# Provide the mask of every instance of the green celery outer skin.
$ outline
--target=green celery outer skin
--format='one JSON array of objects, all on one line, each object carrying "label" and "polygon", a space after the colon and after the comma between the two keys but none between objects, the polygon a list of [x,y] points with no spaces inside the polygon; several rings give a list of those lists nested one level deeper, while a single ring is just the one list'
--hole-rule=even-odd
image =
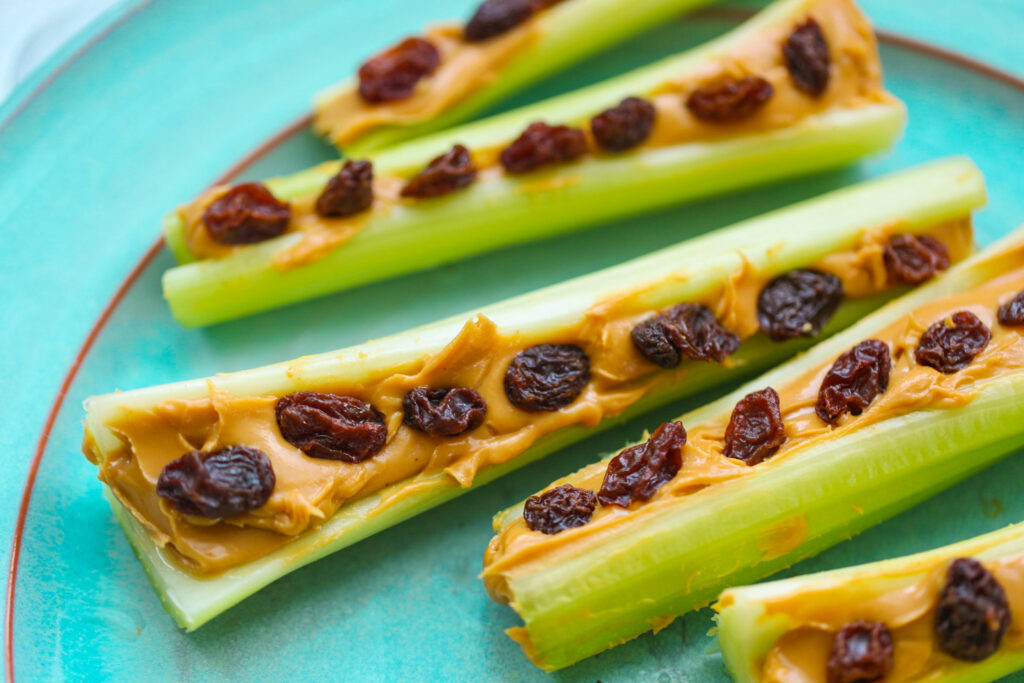
[{"label": "green celery outer skin", "polygon": [[[988,382],[971,403],[958,409],[920,411],[895,417],[794,454],[785,463],[753,476],[711,487],[687,497],[687,503],[632,525],[624,523],[600,544],[570,546],[543,564],[508,571],[506,576],[513,606],[523,619],[533,649],[532,660],[546,670],[557,670],[650,630],[658,621],[687,612],[711,601],[725,587],[753,582],[814,554],[893,515],[959,481],[1024,444],[1024,372]],[[822,364],[926,302],[976,286],[1007,267],[1005,260],[987,261],[987,254],[998,253],[999,245],[952,269],[947,275],[895,301],[845,331],[717,401],[680,418],[684,424],[700,424],[727,416],[738,399],[751,391],[780,384]],[[809,526],[804,542],[776,558],[767,558],[757,541],[774,528],[805,515]],[[521,515],[519,505],[496,515],[497,529]],[[1020,243],[1023,229],[1000,244]]]},{"label": "green celery outer skin", "polygon": [[[738,683],[756,683],[761,680],[760,671],[761,664],[778,637],[797,625],[783,615],[765,616],[765,602],[826,589],[852,580],[863,586],[877,585],[879,593],[923,579],[929,568],[941,566],[957,557],[972,557],[987,561],[1024,554],[1024,524],[1015,524],[987,534],[918,554],[792,578],[764,584],[729,589],[720,596],[729,603],[717,614],[718,636],[724,659],[732,677]],[[981,663],[951,662],[940,677],[930,677],[926,680],[948,683],[991,681],[1024,668],[1024,651],[1002,649]]]},{"label": "green celery outer skin", "polygon": [[[621,0],[571,0],[550,8],[543,14],[542,31],[537,41],[528,45],[513,59],[502,68],[500,77],[450,109],[429,120],[409,125],[385,125],[370,131],[340,150],[354,158],[455,125],[471,118],[516,92],[541,79],[650,27],[707,4],[714,0],[645,0],[641,2],[625,2]],[[349,79],[317,96],[316,100],[325,100],[340,92],[355,88],[355,79]]]},{"label": "green celery outer skin", "polygon": [[[696,299],[713,290],[746,260],[760,272],[770,275],[813,263],[829,253],[852,247],[866,228],[895,223],[916,232],[938,222],[965,215],[985,202],[984,184],[978,169],[966,158],[951,158],[847,188],[702,236],[626,263],[493,305],[481,310],[504,330],[538,340],[581,321],[586,309],[623,291],[645,290],[641,304],[656,309],[677,301]],[[319,530],[302,536],[277,553],[209,580],[192,578],[166,561],[139,526],[115,503],[114,508],[164,604],[182,627],[192,630],[270,582],[295,569],[462,493],[464,489],[448,486],[412,496],[374,516],[368,513],[387,492],[345,506]],[[406,367],[447,344],[470,316],[463,315],[356,347],[215,378],[219,388],[237,395],[256,395],[316,388],[326,383],[364,381],[382,371]],[[743,344],[728,366],[694,363],[686,382],[641,400],[608,426],[665,402],[775,363],[810,344],[810,339],[779,345],[756,336]],[[147,408],[170,398],[196,398],[208,395],[207,381],[201,379],[90,398],[86,403],[86,425],[101,450],[117,448],[118,442],[105,426],[117,419],[124,406]],[[580,426],[549,435],[509,463],[479,472],[475,487],[592,433]],[[845,303],[824,333],[836,332],[880,305],[885,297]]]}]

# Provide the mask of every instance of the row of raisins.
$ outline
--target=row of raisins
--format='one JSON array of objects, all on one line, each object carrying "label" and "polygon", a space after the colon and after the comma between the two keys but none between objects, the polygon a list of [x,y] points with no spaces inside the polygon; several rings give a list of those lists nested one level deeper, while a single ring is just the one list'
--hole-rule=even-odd
[{"label": "row of raisins", "polygon": [[[991,573],[981,564],[972,558],[959,558],[952,561],[947,570],[945,582],[938,598],[933,629],[938,649],[954,658],[970,662],[982,661],[996,652],[1011,621],[1010,608],[1003,588]],[[857,620],[844,625],[835,636],[827,663],[826,676],[828,683],[868,683],[884,679],[894,668],[894,648],[892,634],[884,622]]]}]

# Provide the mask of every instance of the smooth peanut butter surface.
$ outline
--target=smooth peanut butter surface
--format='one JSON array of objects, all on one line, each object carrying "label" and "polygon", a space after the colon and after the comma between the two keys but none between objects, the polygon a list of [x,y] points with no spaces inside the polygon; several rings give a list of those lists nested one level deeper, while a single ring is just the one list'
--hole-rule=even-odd
[{"label": "smooth peanut butter surface", "polygon": [[[888,683],[929,679],[940,675],[949,666],[962,667],[965,663],[951,657],[937,648],[934,636],[935,611],[948,563],[944,562],[933,567],[924,577],[889,590],[880,590],[873,577],[818,591],[803,593],[766,604],[766,616],[785,615],[797,626],[781,636],[772,647],[762,666],[762,680],[766,683],[826,683],[826,667],[835,634],[847,623],[860,619],[885,622],[892,636],[894,648],[893,669],[884,679]],[[1005,590],[1013,619],[1004,637],[1001,648],[1017,649],[1024,645],[1024,627],[1018,615],[1024,615],[1024,556],[1017,555],[983,563]],[[884,577],[897,582],[900,577]]]},{"label": "smooth peanut butter surface", "polygon": [[[1004,328],[995,321],[998,306],[1024,288],[1024,268],[1019,268],[974,289],[924,305],[871,337],[889,344],[893,363],[888,387],[860,416],[844,415],[833,428],[814,414],[819,389],[834,359],[774,389],[778,392],[787,440],[773,457],[753,467],[723,455],[725,433],[730,417],[729,411],[707,424],[687,425],[688,440],[682,451],[682,469],[647,502],[636,502],[628,508],[599,505],[587,525],[550,535],[530,530],[521,516],[508,521],[493,538],[485,555],[483,578],[493,598],[504,603],[511,599],[507,584],[509,574],[534,572],[541,566],[557,563],[562,555],[583,544],[601,543],[602,536],[620,533],[627,523],[641,529],[645,519],[686,503],[686,498],[713,486],[753,475],[768,468],[783,467],[789,459],[814,445],[915,410],[951,408],[968,404],[985,381],[1024,369],[1024,337],[1019,329]],[[914,350],[924,329],[962,309],[974,313],[993,332],[989,345],[965,368],[949,375],[915,363]],[[774,531],[762,546],[765,560],[775,558],[802,544],[800,519]],[[594,491],[600,490],[607,466],[604,460],[556,482]]]},{"label": "smooth peanut butter surface", "polygon": [[[714,58],[651,93],[635,93],[652,99],[657,113],[651,135],[638,149],[669,146],[760,133],[792,126],[805,119],[832,110],[853,109],[894,100],[884,89],[877,45],[869,22],[851,0],[820,0],[811,5],[808,15],[762,29],[724,55]],[[442,65],[435,75],[424,80],[419,91],[408,100],[380,105],[367,105],[353,92],[338,96],[322,113],[323,120],[342,121],[341,112],[364,127],[383,122],[380,117],[408,110],[420,111],[429,102],[439,107],[440,91],[455,89],[460,97],[474,82],[473,70],[497,63],[522,46],[537,29],[530,26],[540,15],[505,35],[480,44],[462,44],[452,27],[434,29],[432,34],[442,45]],[[364,227],[399,206],[414,205],[421,199],[401,199],[399,192],[408,178],[377,174],[374,181],[375,200],[372,210],[349,218],[323,218],[314,211],[316,196],[291,198],[292,218],[286,231],[305,235],[299,243],[274,257],[273,267],[284,270],[308,264],[350,239]],[[741,78],[755,74],[770,81],[775,91],[766,105],[749,119],[727,123],[705,123],[693,117],[684,102],[692,90],[727,77]],[[829,43],[832,63],[828,89],[819,97],[812,97],[794,87],[782,56],[782,46],[788,36],[809,15],[819,22]],[[210,236],[201,218],[206,208],[229,188],[219,185],[179,210],[189,251],[198,259],[221,258],[247,247],[218,244]],[[496,149],[473,149],[473,157],[480,172],[476,183],[503,175]],[[581,180],[576,173],[521,185],[521,192],[548,191]],[[589,120],[569,122],[585,129],[591,151],[599,148],[590,135]],[[448,91],[446,103],[457,93]]]},{"label": "smooth peanut butter surface", "polygon": [[[188,400],[170,400],[145,410],[124,407],[123,416],[110,425],[123,444],[113,452],[101,453],[87,436],[85,453],[100,466],[100,476],[160,545],[168,548],[195,574],[213,574],[261,557],[321,523],[347,502],[371,495],[396,482],[408,482],[408,486],[471,485],[479,470],[517,458],[541,437],[570,426],[591,427],[622,412],[648,394],[683,381],[693,364],[687,361],[675,370],[662,370],[645,359],[632,345],[631,329],[653,312],[637,304],[634,291],[602,302],[587,312],[580,323],[551,338],[531,339],[502,334],[488,318],[474,317],[440,353],[358,384],[301,388],[352,396],[367,401],[386,416],[389,437],[382,452],[357,464],[311,458],[284,440],[276,423],[275,404],[280,395],[233,396],[218,388],[216,379],[209,380],[210,397]],[[263,507],[222,521],[184,515],[156,495],[155,484],[164,466],[191,450],[215,451],[232,445],[257,447],[270,457],[277,479],[273,495]],[[528,413],[513,406],[504,394],[504,373],[516,353],[538,342],[577,344],[591,360],[591,380],[576,401],[556,412]],[[416,386],[474,388],[489,406],[482,426],[456,437],[433,437],[403,425],[402,398]],[[855,297],[877,294],[892,286],[885,280],[881,246],[893,228],[866,232],[850,250],[830,255],[814,266],[837,274]],[[768,279],[745,264],[702,302],[743,339],[756,333],[756,298]],[[969,218],[945,223],[928,232],[946,243],[955,261],[970,251],[971,230]],[[706,477],[729,476],[735,468],[725,462],[720,472],[705,471]],[[379,510],[394,501],[394,495],[380,503]]]}]

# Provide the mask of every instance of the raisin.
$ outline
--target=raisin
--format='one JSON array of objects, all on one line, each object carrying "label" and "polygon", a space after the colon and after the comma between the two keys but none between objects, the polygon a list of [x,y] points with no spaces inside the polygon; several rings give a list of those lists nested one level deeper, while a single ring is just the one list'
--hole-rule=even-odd
[{"label": "raisin", "polygon": [[469,150],[462,145],[456,144],[453,148],[444,154],[435,158],[401,190],[402,197],[429,198],[445,195],[467,186],[473,182],[478,172]]},{"label": "raisin", "polygon": [[557,3],[561,0],[485,0],[477,9],[464,28],[464,38],[470,42],[480,42],[504,33],[521,24],[531,17],[535,12]]},{"label": "raisin", "polygon": [[572,528],[583,526],[591,519],[596,506],[596,497],[594,492],[565,484],[528,498],[524,506],[523,518],[529,529],[550,535]]},{"label": "raisin", "polygon": [[590,361],[583,350],[573,345],[562,345],[540,344],[520,351],[509,365],[504,378],[504,388],[510,402],[521,409],[530,412],[550,412],[571,404],[582,392],[590,377]]},{"label": "raisin", "polygon": [[582,156],[587,150],[586,137],[582,130],[561,125],[552,126],[542,122],[534,122],[514,141],[500,153],[500,161],[506,171],[513,174],[526,173],[544,165],[572,161]]},{"label": "raisin", "polygon": [[846,624],[835,636],[827,665],[827,683],[866,683],[879,680],[888,675],[893,668],[894,648],[891,633],[884,623],[859,620]]},{"label": "raisin", "polygon": [[995,578],[982,564],[971,558],[958,558],[951,563],[947,571],[945,584],[940,594],[935,616],[935,630],[938,648],[955,658],[967,661],[982,661],[997,651],[1011,620],[1010,609],[1004,590]]},{"label": "raisin", "polygon": [[669,368],[677,367],[684,356],[694,360],[721,362],[738,349],[740,342],[739,337],[726,329],[717,321],[712,311],[705,306],[693,304],[679,304],[651,317],[634,327],[631,335],[634,345],[647,359],[662,367]]},{"label": "raisin", "polygon": [[760,391],[752,392],[740,400],[733,409],[725,435],[724,457],[739,459],[749,465],[755,465],[773,456],[787,439],[781,414],[779,396],[773,388],[769,387]]},{"label": "raisin", "polygon": [[277,402],[275,411],[278,425],[284,439],[310,457],[321,459],[338,460],[350,463],[358,463],[374,456],[384,447],[387,437],[387,431],[383,415],[369,404],[353,397],[309,391],[299,391],[280,398]]},{"label": "raisin", "polygon": [[970,364],[973,360],[987,345],[991,338],[991,334],[987,326],[975,315],[968,311],[958,311],[948,318],[932,324],[922,335],[915,351],[915,360],[920,365],[930,367],[946,374],[954,373]]},{"label": "raisin", "polygon": [[374,104],[404,99],[412,95],[415,88],[421,79],[434,73],[440,64],[441,59],[439,51],[430,41],[417,37],[411,37],[366,61],[358,70],[360,96],[368,102]]},{"label": "raisin", "polygon": [[880,340],[866,340],[840,355],[826,375],[819,390],[815,411],[822,420],[833,425],[847,412],[854,416],[860,415],[880,393],[884,393],[888,387],[891,367],[890,347]]},{"label": "raisin", "polygon": [[795,270],[775,278],[760,292],[757,303],[757,316],[760,327],[775,341],[782,341],[801,336],[816,336],[831,318],[843,300],[844,292],[841,281],[833,275],[811,270]]},{"label": "raisin", "polygon": [[404,421],[406,425],[433,436],[455,436],[479,427],[483,423],[488,406],[478,392],[466,387],[452,388],[439,388],[415,387],[403,397]]},{"label": "raisin", "polygon": [[712,123],[725,123],[738,121],[752,116],[765,106],[774,93],[773,85],[761,77],[746,77],[741,79],[726,78],[716,83],[701,87],[693,91],[686,100],[686,106],[694,117],[702,121]]},{"label": "raisin", "polygon": [[330,179],[316,201],[315,208],[319,215],[325,217],[344,217],[353,215],[369,209],[373,202],[373,170],[371,161],[362,160],[357,161],[347,160],[337,174]]},{"label": "raisin", "polygon": [[156,486],[157,495],[171,502],[181,513],[211,518],[224,518],[257,509],[265,504],[274,490],[276,479],[270,459],[259,449],[243,446],[233,446],[215,452],[192,451],[167,464],[160,473]]},{"label": "raisin", "polygon": [[828,85],[830,74],[830,63],[829,46],[820,26],[816,20],[809,18],[792,32],[784,44],[782,49],[785,63],[791,78],[796,88],[814,97],[822,96]]},{"label": "raisin", "polygon": [[999,307],[997,315],[999,323],[1005,326],[1017,326],[1024,325],[1024,291],[1021,291],[1012,299]]},{"label": "raisin", "polygon": [[667,422],[658,427],[646,442],[626,448],[610,461],[597,497],[602,504],[628,507],[633,500],[647,501],[661,488],[677,474],[682,465],[682,451],[688,435],[680,422]]},{"label": "raisin", "polygon": [[884,249],[884,260],[887,271],[892,279],[898,282],[913,285],[919,284],[933,277],[939,272],[949,268],[950,264],[949,252],[941,242],[927,235],[918,236],[907,234],[891,236]]},{"label": "raisin", "polygon": [[618,105],[595,116],[591,121],[591,131],[598,146],[608,151],[619,152],[635,147],[645,141],[650,134],[656,115],[655,107],[648,101],[635,97],[630,97],[623,100]]},{"label": "raisin", "polygon": [[238,184],[213,201],[203,213],[202,220],[211,238],[220,243],[233,245],[257,243],[279,236],[286,231],[291,215],[290,204],[277,200],[263,184],[256,182]]}]

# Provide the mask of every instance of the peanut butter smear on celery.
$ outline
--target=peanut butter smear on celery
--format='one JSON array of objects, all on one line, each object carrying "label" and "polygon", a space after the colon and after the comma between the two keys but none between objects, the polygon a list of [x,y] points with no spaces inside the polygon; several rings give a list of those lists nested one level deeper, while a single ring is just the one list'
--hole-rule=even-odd
[{"label": "peanut butter smear on celery", "polygon": [[[868,20],[851,0],[818,0],[810,4],[807,13],[765,28],[748,36],[727,53],[712,55],[688,72],[650,92],[634,94],[650,98],[657,112],[651,135],[637,150],[740,137],[791,127],[808,118],[838,110],[852,110],[895,100],[884,90],[877,43]],[[303,240],[274,257],[273,267],[283,270],[305,265],[348,241],[376,218],[400,208],[411,207],[424,200],[400,198],[399,191],[408,178],[378,173],[374,181],[375,202],[372,210],[349,218],[323,218],[314,211],[316,196],[289,198],[293,212],[286,233],[302,233]],[[525,43],[531,29],[528,23],[487,43],[457,45],[450,29],[435,29],[443,39],[442,54],[456,54],[447,68],[444,56],[439,72],[423,81],[421,90],[408,100],[379,105],[365,105],[354,92],[341,96],[324,111],[324,120],[340,121],[340,111],[351,115],[348,120],[379,123],[401,111],[427,107],[421,100],[429,100],[438,108],[456,94],[445,90],[458,89],[459,93],[473,81],[467,74],[452,76],[445,69],[468,69],[480,67],[463,58],[463,51],[508,52]],[[771,82],[774,94],[764,107],[746,120],[728,123],[706,123],[695,118],[685,106],[686,95],[699,87],[725,77],[759,76]],[[781,47],[792,30],[809,16],[816,19],[828,40],[832,62],[829,86],[820,97],[811,97],[795,87],[784,63]],[[202,221],[203,212],[229,188],[219,185],[179,210],[187,247],[197,259],[220,258],[250,247],[219,244],[211,239]],[[496,149],[472,149],[480,173],[475,185],[503,175]],[[522,191],[545,191],[559,187],[558,178],[531,184],[526,176]],[[598,149],[589,131],[589,120],[567,122],[585,129],[590,150]],[[474,184],[461,191],[474,192]],[[531,21],[544,19],[540,14]]]},{"label": "peanut butter smear on celery", "polygon": [[[357,384],[302,388],[352,396],[368,402],[385,415],[389,439],[381,452],[357,464],[310,458],[282,438],[273,412],[279,395],[233,396],[218,388],[216,379],[209,380],[209,397],[166,401],[145,410],[124,406],[121,417],[109,426],[121,439],[120,447],[101,452],[87,432],[83,450],[98,467],[100,477],[160,546],[169,550],[184,568],[197,575],[214,574],[264,556],[300,534],[316,528],[346,503],[362,499],[400,481],[417,488],[450,485],[471,486],[479,471],[517,458],[541,437],[572,426],[591,427],[622,412],[648,394],[684,381],[693,364],[688,362],[673,370],[662,370],[648,361],[635,349],[630,336],[633,327],[654,312],[638,302],[642,290],[609,299],[588,310],[581,323],[542,340],[503,335],[489,319],[477,316],[441,352]],[[212,451],[234,444],[260,448],[271,460],[278,481],[270,500],[259,509],[220,521],[185,515],[156,495],[155,484],[164,465],[192,450]],[[530,413],[517,409],[507,399],[503,386],[505,370],[517,352],[536,343],[575,344],[585,350],[591,361],[591,380],[576,401],[556,412]],[[480,427],[455,437],[433,437],[403,425],[402,398],[416,386],[475,388],[488,404],[487,418]],[[865,232],[851,249],[829,255],[812,266],[842,279],[848,298],[869,297],[888,290],[881,248],[897,226]],[[744,264],[719,288],[700,301],[742,339],[757,333],[756,297],[769,278]],[[969,217],[945,222],[926,232],[945,244],[955,262],[971,251],[972,233]],[[402,498],[397,493],[380,502],[371,515]],[[709,477],[732,473],[727,464]]]}]

